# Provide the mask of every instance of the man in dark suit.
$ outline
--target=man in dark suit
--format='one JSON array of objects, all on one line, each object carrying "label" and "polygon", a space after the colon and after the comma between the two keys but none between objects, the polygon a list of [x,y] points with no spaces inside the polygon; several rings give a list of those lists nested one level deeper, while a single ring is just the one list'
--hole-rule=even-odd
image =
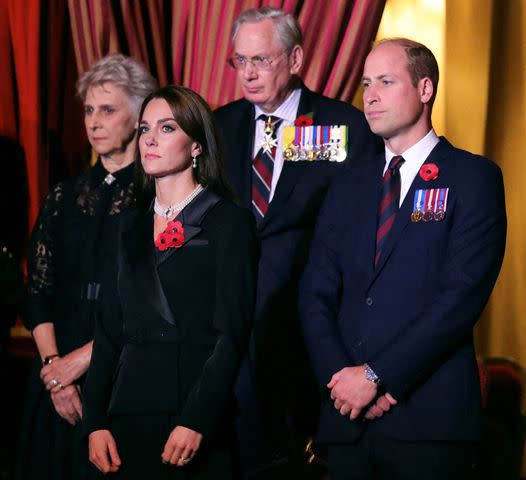
[{"label": "man in dark suit", "polygon": [[369,479],[471,479],[480,429],[480,389],[473,344],[473,328],[494,286],[504,255],[506,228],[503,182],[500,169],[488,159],[454,148],[445,138],[437,138],[431,124],[431,112],[438,81],[438,66],[432,53],[423,45],[403,38],[381,41],[367,57],[364,72],[364,110],[371,129],[385,140],[385,153],[375,161],[359,166],[332,186],[321,211],[309,259],[300,288],[300,313],[306,342],[323,399],[317,440],[328,445],[329,468],[332,480]]},{"label": "man in dark suit", "polygon": [[[304,474],[283,465],[295,463],[292,457],[297,456],[296,466],[301,463],[303,440],[315,426],[317,407],[312,401],[315,395],[305,397],[305,391],[315,391],[300,331],[297,310],[298,283],[306,258],[317,214],[331,179],[340,174],[356,159],[374,150],[376,140],[370,131],[362,113],[350,105],[324,97],[309,90],[298,78],[303,62],[302,35],[296,18],[278,9],[263,7],[243,12],[237,19],[233,29],[233,56],[229,62],[236,70],[244,97],[217,110],[216,115],[224,140],[226,169],[230,181],[241,204],[253,210],[258,226],[258,235],[261,245],[256,312],[252,349],[238,380],[237,393],[240,412],[238,427],[241,459],[246,478],[263,478],[265,470],[271,469],[273,478],[282,470],[285,478],[294,478]],[[330,126],[346,126],[348,135],[345,139],[345,128],[335,129],[335,149],[320,144],[317,153],[312,134],[315,125]],[[310,132],[312,140],[296,143],[285,156],[282,151],[290,144],[283,141],[286,126],[307,125],[304,129],[296,129],[296,134]]]}]

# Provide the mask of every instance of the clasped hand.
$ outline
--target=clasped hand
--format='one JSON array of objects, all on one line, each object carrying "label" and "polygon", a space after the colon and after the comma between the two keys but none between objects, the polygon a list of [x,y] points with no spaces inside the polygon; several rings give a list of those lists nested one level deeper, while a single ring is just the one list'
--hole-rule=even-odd
[{"label": "clasped hand", "polygon": [[78,354],[74,351],[62,357],[57,357],[53,359],[52,363],[43,366],[40,372],[40,377],[47,390],[51,392],[56,392],[70,385],[84,373],[84,368]]},{"label": "clasped hand", "polygon": [[[357,419],[362,412],[362,410],[373,402],[378,393],[378,388],[376,384],[366,379],[364,372],[364,366],[357,366],[353,367],[346,367],[334,374],[327,386],[331,391],[331,398],[334,402],[335,408],[339,410],[341,415],[348,415],[351,420]],[[397,403],[395,399],[388,393],[378,396],[375,403],[368,408],[365,413],[364,418],[371,420],[381,416]]]}]

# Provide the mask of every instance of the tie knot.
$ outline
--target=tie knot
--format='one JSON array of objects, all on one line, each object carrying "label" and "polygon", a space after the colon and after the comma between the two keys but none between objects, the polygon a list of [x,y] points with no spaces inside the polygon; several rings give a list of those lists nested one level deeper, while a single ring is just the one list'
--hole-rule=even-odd
[{"label": "tie knot", "polygon": [[265,134],[269,134],[274,137],[279,126],[282,120],[278,117],[274,116],[269,116],[262,114],[257,118],[262,120],[265,122],[264,126],[264,130]]},{"label": "tie knot", "polygon": [[398,155],[393,157],[392,158],[388,168],[393,172],[399,169],[401,166],[405,161],[405,160],[402,156]]},{"label": "tie knot", "polygon": [[262,120],[266,123],[276,124],[277,122],[281,120],[279,117],[271,115],[260,114],[258,118],[258,119]]}]

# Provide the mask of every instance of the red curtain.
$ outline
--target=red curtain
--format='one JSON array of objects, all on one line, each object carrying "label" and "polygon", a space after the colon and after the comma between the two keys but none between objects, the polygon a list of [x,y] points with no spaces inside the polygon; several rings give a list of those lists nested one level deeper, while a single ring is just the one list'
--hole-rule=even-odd
[{"label": "red curtain", "polygon": [[363,62],[370,42],[374,39],[386,0],[238,0],[150,0],[146,2],[127,0],[2,0],[0,4],[0,92],[0,135],[8,136],[19,142],[25,152],[30,199],[29,226],[33,224],[43,197],[48,191],[51,184],[67,175],[78,173],[84,164],[82,153],[86,145],[80,102],[75,99],[74,83],[77,77],[97,59],[111,52],[121,51],[142,60],[162,84],[181,83],[197,91],[215,107],[241,97],[234,72],[225,65],[230,53],[230,33],[233,21],[241,11],[266,4],[283,9],[297,16],[304,32],[306,57],[302,77],[309,87],[335,98],[351,101],[359,81]]},{"label": "red curtain", "polygon": [[118,51],[135,56],[146,64],[163,85],[167,83],[180,83],[198,91],[214,108],[242,96],[233,71],[227,67],[226,61],[230,54],[230,32],[235,17],[245,9],[267,5],[282,8],[298,17],[305,39],[305,65],[302,77],[308,86],[329,96],[351,102],[359,82],[363,63],[370,44],[375,37],[386,0],[329,0],[322,2],[318,0],[241,0],[184,0],[136,2],[125,0],[111,3],[105,0],[68,0],[77,63],[79,72],[85,71],[94,60],[108,53]]},{"label": "red curtain", "polygon": [[29,227],[34,223],[42,200],[49,190],[50,181],[78,171],[78,166],[64,160],[64,152],[78,157],[79,141],[80,102],[74,102],[74,81],[77,75],[75,62],[72,53],[72,39],[65,0],[2,0],[0,4],[0,82],[0,135],[8,137],[20,144],[25,154],[29,200]]},{"label": "red curtain", "polygon": [[9,21],[9,33],[12,41],[16,88],[19,93],[18,98],[18,140],[25,152],[30,200],[29,210],[30,222],[36,217],[42,195],[47,191],[47,162],[41,162],[42,148],[42,125],[40,107],[41,103],[40,88],[41,73],[40,66],[40,47],[41,7],[40,2],[35,2],[31,0],[7,0],[7,14]]}]

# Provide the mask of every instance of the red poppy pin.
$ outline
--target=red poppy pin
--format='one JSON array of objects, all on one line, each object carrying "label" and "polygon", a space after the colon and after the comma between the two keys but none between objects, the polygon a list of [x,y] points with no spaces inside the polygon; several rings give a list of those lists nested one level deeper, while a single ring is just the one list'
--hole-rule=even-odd
[{"label": "red poppy pin", "polygon": [[165,251],[169,248],[179,248],[183,245],[184,241],[184,229],[180,221],[169,221],[164,232],[160,233],[154,243],[157,248],[161,251]]},{"label": "red poppy pin", "polygon": [[309,113],[300,116],[295,120],[294,125],[302,127],[303,126],[309,126],[313,125],[313,112],[309,112]]},{"label": "red poppy pin", "polygon": [[422,166],[419,172],[419,173],[421,177],[425,182],[434,180],[438,177],[439,173],[439,169],[437,165],[433,163],[429,163],[422,165]]}]

